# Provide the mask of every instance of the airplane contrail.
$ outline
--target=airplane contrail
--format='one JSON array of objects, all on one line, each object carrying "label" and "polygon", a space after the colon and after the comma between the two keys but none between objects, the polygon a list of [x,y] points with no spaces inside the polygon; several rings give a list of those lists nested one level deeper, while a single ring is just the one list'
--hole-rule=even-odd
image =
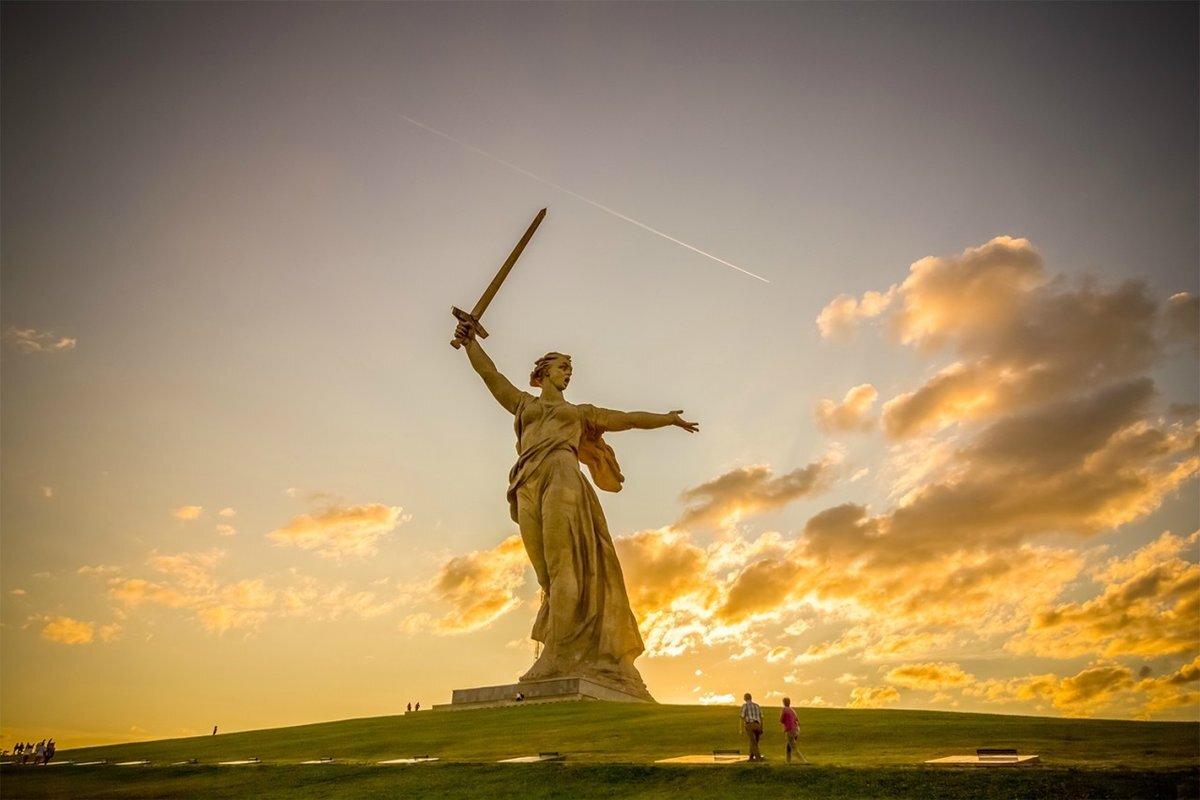
[{"label": "airplane contrail", "polygon": [[768,279],[693,246],[591,199],[528,171],[517,165],[405,115],[397,114],[404,120],[416,126],[503,165],[549,187],[565,193],[618,218],[628,222],[701,255],[765,283],[771,283]]}]

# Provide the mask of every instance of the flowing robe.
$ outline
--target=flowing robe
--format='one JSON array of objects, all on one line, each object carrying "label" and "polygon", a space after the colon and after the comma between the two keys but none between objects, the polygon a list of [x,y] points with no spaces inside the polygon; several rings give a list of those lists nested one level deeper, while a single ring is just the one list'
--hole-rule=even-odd
[{"label": "flowing robe", "polygon": [[632,660],[645,649],[628,598],[619,561],[597,495],[580,470],[580,459],[586,462],[599,486],[618,492],[622,478],[611,450],[600,437],[618,412],[564,401],[550,403],[523,392],[515,411],[518,459],[510,473],[508,493],[512,518],[519,524],[522,538],[542,590],[542,600],[531,636],[544,645],[542,655],[522,680],[575,676],[592,677],[649,698]]}]

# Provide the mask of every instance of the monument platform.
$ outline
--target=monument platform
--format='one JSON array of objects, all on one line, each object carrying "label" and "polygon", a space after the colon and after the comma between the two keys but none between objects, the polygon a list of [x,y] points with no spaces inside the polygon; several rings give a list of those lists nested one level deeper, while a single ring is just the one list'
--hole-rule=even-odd
[{"label": "monument platform", "polygon": [[[567,677],[491,686],[457,689],[453,689],[451,704],[434,704],[433,710],[459,710],[555,702],[591,700],[644,703],[653,701],[585,677]],[[519,693],[524,696],[522,700],[516,700]]]}]

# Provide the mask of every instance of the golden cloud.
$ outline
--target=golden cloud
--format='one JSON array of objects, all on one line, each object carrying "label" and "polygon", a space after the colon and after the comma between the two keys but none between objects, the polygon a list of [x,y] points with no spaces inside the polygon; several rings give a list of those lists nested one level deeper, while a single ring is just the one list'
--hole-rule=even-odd
[{"label": "golden cloud", "polygon": [[146,603],[162,605],[171,608],[184,608],[192,605],[192,599],[184,593],[170,586],[138,578],[118,578],[109,583],[109,597],[127,606],[138,606]]},{"label": "golden cloud", "polygon": [[4,332],[4,339],[10,342],[22,352],[26,354],[43,353],[55,353],[73,350],[77,344],[77,338],[63,337],[50,332],[40,332],[32,328],[18,328],[12,325]]},{"label": "golden cloud", "polygon": [[1115,664],[1089,667],[1076,675],[1060,680],[1052,697],[1053,704],[1058,708],[1073,716],[1089,715],[1108,703],[1116,693],[1131,687],[1133,683],[1133,674],[1129,668]]},{"label": "golden cloud", "polygon": [[749,565],[739,573],[728,587],[723,604],[715,612],[721,621],[738,622],[753,614],[772,613],[789,604],[790,599],[800,586],[797,580],[796,566],[784,560],[765,559]]},{"label": "golden cloud", "polygon": [[203,514],[203,507],[194,505],[185,505],[175,509],[170,513],[177,519],[188,521],[197,519]]},{"label": "golden cloud", "polygon": [[893,287],[886,292],[868,291],[859,300],[849,295],[840,295],[823,308],[818,317],[817,324],[823,338],[847,338],[853,334],[862,320],[878,317],[885,312],[894,299],[897,287]]},{"label": "golden cloud", "polygon": [[114,573],[119,571],[118,567],[111,565],[102,565],[86,565],[80,566],[77,570],[77,575],[98,575]]},{"label": "golden cloud", "polygon": [[292,572],[284,583],[270,582],[265,578],[252,578],[229,582],[218,577],[217,570],[225,555],[224,551],[215,549],[203,553],[151,554],[146,563],[167,578],[161,582],[138,578],[120,577],[109,580],[109,597],[127,609],[147,605],[186,610],[207,630],[220,634],[232,629],[254,630],[269,620],[290,617],[326,621],[350,615],[366,618],[377,616],[395,608],[399,598],[378,598],[374,592],[354,592],[342,584],[328,586],[313,578]]},{"label": "golden cloud", "polygon": [[1200,651],[1200,565],[1181,558],[1185,551],[1194,551],[1198,538],[1196,533],[1185,539],[1168,532],[1125,559],[1112,559],[1094,578],[1105,587],[1100,595],[1088,601],[1061,604],[1034,615],[1025,633],[1010,640],[1006,647],[1016,653],[1063,658],[1094,654],[1110,657],[1133,655],[1148,657]]},{"label": "golden cloud", "polygon": [[759,465],[735,469],[705,483],[684,491],[680,498],[690,505],[675,524],[679,529],[704,524],[724,524],[748,514],[781,507],[795,500],[816,495],[827,488],[832,478],[833,459],[824,459],[775,478],[770,467]]},{"label": "golden cloud", "polygon": [[959,336],[971,341],[992,336],[996,331],[1011,329],[1030,293],[1046,281],[1041,259],[1027,240],[1000,235],[980,247],[968,248],[956,258],[926,257],[912,264],[909,275],[899,288],[900,307],[893,319],[893,328],[902,343],[913,344],[926,350],[940,347],[950,336]]},{"label": "golden cloud", "polygon": [[267,587],[261,579],[241,581],[222,587],[213,602],[201,604],[196,610],[197,616],[206,629],[219,633],[235,628],[256,628],[266,620],[275,604],[277,593]]},{"label": "golden cloud", "polygon": [[1134,689],[1144,695],[1145,699],[1142,709],[1143,716],[1148,717],[1160,712],[1178,708],[1193,709],[1200,705],[1200,691],[1193,684],[1200,684],[1200,656],[1196,656],[1192,661],[1173,673],[1159,678],[1149,678],[1141,680],[1135,684]]},{"label": "golden cloud", "polygon": [[[906,280],[886,293],[867,293],[861,302],[840,296],[817,318],[823,332],[859,318],[865,306],[876,316],[891,308],[890,329],[898,341],[926,353],[950,350],[956,359],[920,387],[889,399],[883,406],[883,426],[891,438],[902,439],[962,422],[982,420],[1072,396],[1080,386],[1097,386],[1124,380],[1147,369],[1163,349],[1158,338],[1159,310],[1141,283],[1129,282],[1109,289],[1088,282],[1073,288],[1048,278],[1039,256],[1027,240],[1001,236],[954,257],[927,257],[914,263]],[[1195,297],[1182,293],[1169,300],[1163,312],[1169,337],[1196,334]]]},{"label": "golden cloud", "polygon": [[868,415],[878,396],[878,391],[869,383],[857,385],[848,391],[840,404],[828,399],[818,401],[815,412],[818,427],[824,432],[858,431],[870,430],[875,423]]},{"label": "golden cloud", "polygon": [[885,680],[889,683],[911,689],[926,691],[940,691],[950,688],[965,686],[974,681],[974,676],[964,672],[957,663],[931,662],[925,663],[907,664],[893,668],[885,676]]},{"label": "golden cloud", "polygon": [[95,634],[95,623],[82,621],[64,616],[58,616],[51,619],[46,623],[41,632],[42,638],[54,642],[65,644],[88,644],[93,641]]},{"label": "golden cloud", "polygon": [[668,529],[641,531],[627,537],[617,538],[614,542],[622,567],[632,607],[640,613],[646,614],[670,607],[676,599],[707,593],[709,583],[706,578],[708,555],[704,550],[691,544],[685,534]]},{"label": "golden cloud", "polygon": [[333,505],[313,515],[303,514],[294,518],[286,525],[269,533],[268,538],[280,545],[316,551],[324,557],[339,558],[347,556],[369,556],[377,553],[377,542],[407,520],[401,507],[372,503],[365,505],[344,507]]},{"label": "golden cloud", "polygon": [[850,699],[846,706],[848,708],[867,709],[884,707],[900,700],[899,692],[893,687],[885,686],[883,687],[856,687],[852,689]]},{"label": "golden cloud", "polygon": [[429,623],[434,632],[445,634],[463,633],[485,627],[521,603],[515,592],[524,585],[528,562],[520,535],[512,535],[491,550],[474,552],[453,558],[445,563],[427,587],[428,591],[452,608],[447,614]]},{"label": "golden cloud", "polygon": [[225,558],[226,552],[220,549],[212,549],[202,553],[182,553],[174,555],[161,555],[156,552],[149,556],[146,563],[153,569],[174,579],[182,586],[190,590],[202,590],[211,588],[215,581],[214,575],[216,567]]}]

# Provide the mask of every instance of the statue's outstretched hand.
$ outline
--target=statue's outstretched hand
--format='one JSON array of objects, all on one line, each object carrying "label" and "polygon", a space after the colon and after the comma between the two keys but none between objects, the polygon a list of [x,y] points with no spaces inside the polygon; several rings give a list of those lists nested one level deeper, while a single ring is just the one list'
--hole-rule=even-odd
[{"label": "statue's outstretched hand", "polygon": [[699,428],[699,423],[690,422],[682,418],[683,409],[678,410],[673,410],[668,414],[671,418],[671,424],[675,426],[680,427],[691,433],[698,432]]}]

